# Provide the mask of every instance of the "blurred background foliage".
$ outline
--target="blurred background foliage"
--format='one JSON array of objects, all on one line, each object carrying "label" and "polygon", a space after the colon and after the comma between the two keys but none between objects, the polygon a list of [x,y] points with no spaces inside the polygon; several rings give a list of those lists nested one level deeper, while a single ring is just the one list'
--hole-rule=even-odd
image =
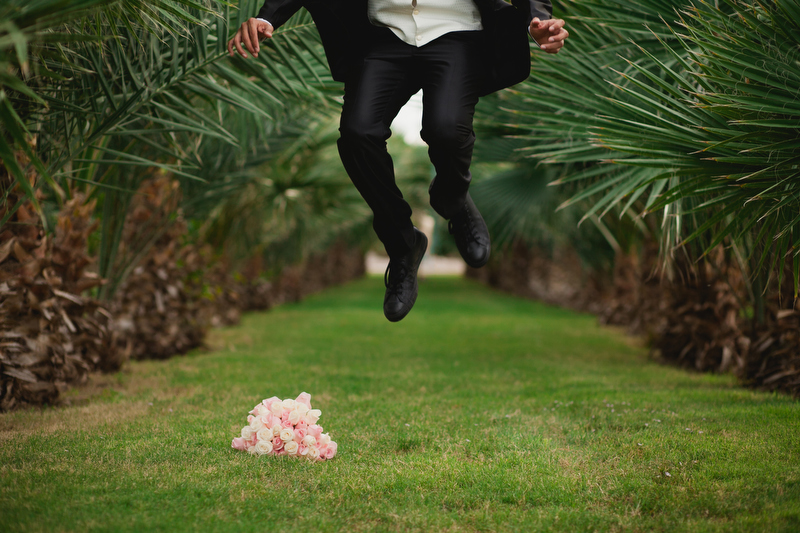
[{"label": "blurred background foliage", "polygon": [[[747,382],[796,390],[800,387],[796,302],[799,270],[798,149],[800,145],[800,0],[745,2],[741,0],[562,0],[555,7],[572,35],[558,56],[533,52],[533,76],[525,83],[482,100],[477,111],[473,196],[490,226],[497,252],[490,267],[475,275],[496,286],[599,313],[604,321],[628,325],[647,335],[662,357],[694,368],[739,372]],[[131,340],[153,305],[158,313],[190,316],[200,330],[215,319],[184,307],[190,294],[236,308],[236,294],[262,294],[251,285],[258,278],[287,289],[271,300],[293,299],[305,282],[290,270],[332,250],[361,250],[373,243],[370,214],[341,168],[335,146],[341,88],[331,80],[313,20],[302,10],[265,43],[257,59],[228,58],[226,42],[236,28],[259,9],[261,0],[242,0],[238,6],[218,0],[6,0],[0,7],[0,170],[3,196],[0,211],[0,288],[21,297],[31,320],[60,297],[66,278],[75,280],[73,296],[98,298],[114,317],[108,330],[129,333],[104,340],[140,357]],[[424,208],[432,171],[423,149],[391,140],[401,186],[415,208]],[[3,398],[32,398],[45,373],[38,368],[49,355],[2,360]],[[66,274],[66,259],[54,260],[56,243],[73,246],[83,270]],[[80,329],[58,313],[49,329]],[[227,285],[226,275],[251,288],[237,291]],[[180,352],[199,341],[200,333],[180,342]],[[135,285],[149,288],[134,302],[129,294]],[[19,331],[18,322],[6,321],[2,331]],[[16,354],[35,353],[20,341]],[[227,313],[209,313],[226,323]]]}]

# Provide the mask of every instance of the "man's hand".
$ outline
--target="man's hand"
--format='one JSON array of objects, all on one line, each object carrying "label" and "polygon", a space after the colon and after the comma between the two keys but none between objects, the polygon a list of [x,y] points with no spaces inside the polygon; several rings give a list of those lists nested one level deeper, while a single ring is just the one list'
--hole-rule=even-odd
[{"label": "man's hand", "polygon": [[260,49],[259,42],[265,38],[271,38],[273,33],[274,28],[267,22],[254,18],[250,18],[242,24],[234,36],[228,43],[228,50],[231,57],[234,57],[234,45],[238,53],[244,58],[249,57],[242,47],[242,42],[253,56],[257,57]]},{"label": "man's hand", "polygon": [[542,21],[537,17],[532,20],[529,29],[530,34],[539,45],[542,50],[548,53],[558,53],[563,46],[565,40],[570,34],[564,29],[565,21],[562,19],[551,19]]}]

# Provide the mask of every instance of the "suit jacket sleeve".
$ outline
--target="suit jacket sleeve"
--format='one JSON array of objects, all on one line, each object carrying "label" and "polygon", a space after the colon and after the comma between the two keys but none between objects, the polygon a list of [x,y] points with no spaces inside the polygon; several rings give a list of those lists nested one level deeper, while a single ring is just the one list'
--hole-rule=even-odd
[{"label": "suit jacket sleeve", "polygon": [[538,17],[541,20],[549,20],[552,16],[552,12],[553,10],[551,0],[512,0],[512,4],[521,11],[526,14],[528,25],[534,18]]},{"label": "suit jacket sleeve", "polygon": [[303,0],[266,0],[264,4],[259,11],[256,17],[264,19],[270,22],[274,29],[278,28],[282,25],[295,13],[303,6]]}]

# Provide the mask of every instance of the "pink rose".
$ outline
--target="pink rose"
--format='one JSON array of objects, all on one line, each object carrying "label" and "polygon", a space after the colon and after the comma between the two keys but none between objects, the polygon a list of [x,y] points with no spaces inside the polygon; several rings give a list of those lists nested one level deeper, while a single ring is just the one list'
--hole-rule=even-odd
[{"label": "pink rose", "polygon": [[280,439],[274,439],[273,442],[273,449],[274,453],[281,452],[284,446],[284,442]]},{"label": "pink rose", "polygon": [[295,401],[303,404],[310,409],[311,409],[311,405],[310,398],[311,400],[311,395],[305,392],[302,392],[297,398]]},{"label": "pink rose", "polygon": [[291,429],[294,427],[293,426],[289,420],[288,421],[288,417],[286,420],[282,420],[281,423],[281,427],[285,429]]},{"label": "pink rose", "polygon": [[246,451],[247,447],[245,443],[245,439],[241,438],[242,437],[238,437],[233,439],[232,444],[232,448],[242,451]]},{"label": "pink rose", "polygon": [[276,401],[276,402],[271,403],[269,409],[272,414],[276,416],[280,417],[283,411],[282,403],[280,401]]},{"label": "pink rose", "polygon": [[298,442],[299,443],[303,441],[307,434],[305,429],[302,429],[298,427],[294,429],[294,440]]},{"label": "pink rose", "polygon": [[308,426],[307,434],[311,435],[315,437],[315,439],[319,440],[322,433],[323,429],[322,427],[316,424],[315,424]]},{"label": "pink rose", "polygon": [[268,414],[262,415],[262,420],[265,426],[270,428],[273,426],[273,422],[275,417],[270,413],[266,413]]},{"label": "pink rose", "polygon": [[262,403],[263,404],[268,408],[270,408],[272,404],[276,401],[280,402],[281,401],[278,397],[274,396],[270,398],[263,400]]},{"label": "pink rose", "polygon": [[298,445],[298,450],[297,454],[303,456],[307,455],[309,450],[307,446],[302,444]]},{"label": "pink rose", "polygon": [[247,418],[247,423],[250,424],[255,417],[254,418],[253,414],[249,414]]},{"label": "pink rose", "polygon": [[337,443],[332,441],[327,446],[325,452],[324,458],[327,460],[331,459],[336,455],[338,447]]},{"label": "pink rose", "polygon": [[290,412],[291,411],[285,410],[281,412],[281,421],[284,422],[288,421],[289,420]]}]

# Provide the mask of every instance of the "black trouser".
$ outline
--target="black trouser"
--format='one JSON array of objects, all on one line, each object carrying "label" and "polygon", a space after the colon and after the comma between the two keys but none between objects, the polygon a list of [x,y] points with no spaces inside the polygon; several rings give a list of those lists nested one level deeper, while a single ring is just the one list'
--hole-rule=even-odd
[{"label": "black trouser", "polygon": [[475,137],[472,126],[475,105],[478,101],[481,76],[481,34],[477,32],[455,32],[447,34],[421,47],[410,46],[388,32],[388,37],[372,46],[360,68],[353,72],[346,83],[338,146],[343,164],[351,179],[374,213],[373,227],[390,257],[398,257],[408,252],[415,241],[411,219],[411,209],[396,185],[392,159],[387,151],[386,140],[391,136],[390,125],[402,106],[419,90],[423,90],[423,115],[421,136],[429,146],[429,155],[436,171],[436,176],[430,188],[431,207],[443,217],[449,219],[463,207],[471,178],[469,169]]}]

